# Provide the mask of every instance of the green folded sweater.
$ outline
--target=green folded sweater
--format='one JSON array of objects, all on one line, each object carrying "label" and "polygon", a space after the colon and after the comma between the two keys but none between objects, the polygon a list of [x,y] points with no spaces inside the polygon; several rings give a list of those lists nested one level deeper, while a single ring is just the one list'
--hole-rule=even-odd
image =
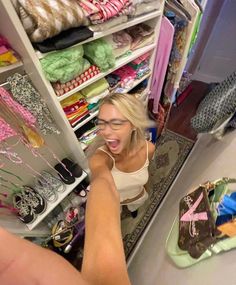
[{"label": "green folded sweater", "polygon": [[84,49],[84,56],[92,63],[96,65],[100,68],[100,70],[104,72],[111,68],[115,66],[115,57],[113,53],[112,46],[103,39],[97,39],[97,40],[87,43],[83,45]]},{"label": "green folded sweater", "polygon": [[80,44],[80,46],[73,47],[60,51],[54,52],[41,59],[42,68],[44,72],[47,79],[52,82],[60,81],[62,84],[72,79],[82,73],[91,66],[87,59],[83,59],[83,48]]}]

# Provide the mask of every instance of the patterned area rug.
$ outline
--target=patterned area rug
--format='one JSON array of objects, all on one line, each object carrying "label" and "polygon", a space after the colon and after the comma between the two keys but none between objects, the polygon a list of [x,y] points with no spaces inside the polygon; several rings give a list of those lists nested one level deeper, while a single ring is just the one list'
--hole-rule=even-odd
[{"label": "patterned area rug", "polygon": [[153,161],[150,164],[150,179],[148,187],[149,197],[145,204],[140,207],[138,211],[138,215],[136,218],[132,218],[128,209],[124,207],[122,213],[122,232],[126,257],[128,258],[142,234],[167,192],[192,148],[194,143],[188,139],[170,131],[166,131],[158,140],[156,145],[156,149]]}]

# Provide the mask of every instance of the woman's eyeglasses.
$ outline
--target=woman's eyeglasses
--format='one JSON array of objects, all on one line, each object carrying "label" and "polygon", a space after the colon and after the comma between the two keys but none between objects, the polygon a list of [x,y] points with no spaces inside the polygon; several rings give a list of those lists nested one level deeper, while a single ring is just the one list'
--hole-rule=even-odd
[{"label": "woman's eyeglasses", "polygon": [[113,119],[109,121],[104,120],[100,119],[97,119],[95,122],[96,126],[98,126],[99,130],[104,130],[106,127],[106,125],[110,125],[108,126],[113,130],[118,130],[126,123],[130,121],[126,120],[118,119]]}]

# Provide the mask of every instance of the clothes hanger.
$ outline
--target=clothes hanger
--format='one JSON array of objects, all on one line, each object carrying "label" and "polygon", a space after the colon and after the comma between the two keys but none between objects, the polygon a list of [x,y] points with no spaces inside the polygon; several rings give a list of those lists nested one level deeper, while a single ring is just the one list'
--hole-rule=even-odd
[{"label": "clothes hanger", "polygon": [[200,10],[201,13],[203,13],[203,9],[201,3],[197,0],[193,0]]},{"label": "clothes hanger", "polygon": [[192,19],[191,15],[190,14],[185,8],[185,7],[176,0],[168,0],[169,2],[170,3],[171,3],[176,6],[176,8],[181,10],[181,12],[183,12],[186,16],[189,21],[193,20]]},{"label": "clothes hanger", "polygon": [[188,21],[188,20],[186,16],[183,12],[176,8],[177,7],[167,1],[165,3],[165,11],[168,11],[169,10],[174,12],[179,18],[183,20]]}]

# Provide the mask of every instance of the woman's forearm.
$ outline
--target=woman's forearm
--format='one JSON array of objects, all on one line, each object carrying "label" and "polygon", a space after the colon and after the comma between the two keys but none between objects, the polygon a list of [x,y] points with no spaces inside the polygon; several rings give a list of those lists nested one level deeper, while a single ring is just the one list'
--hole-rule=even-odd
[{"label": "woman's forearm", "polygon": [[120,220],[120,207],[119,196],[115,187],[114,183],[110,183],[110,179],[98,178],[92,182],[91,189],[87,203],[86,216],[86,234],[82,275],[95,284],[108,285],[112,284],[113,285],[119,284],[126,285],[130,284],[127,272],[124,252],[122,240]]}]

